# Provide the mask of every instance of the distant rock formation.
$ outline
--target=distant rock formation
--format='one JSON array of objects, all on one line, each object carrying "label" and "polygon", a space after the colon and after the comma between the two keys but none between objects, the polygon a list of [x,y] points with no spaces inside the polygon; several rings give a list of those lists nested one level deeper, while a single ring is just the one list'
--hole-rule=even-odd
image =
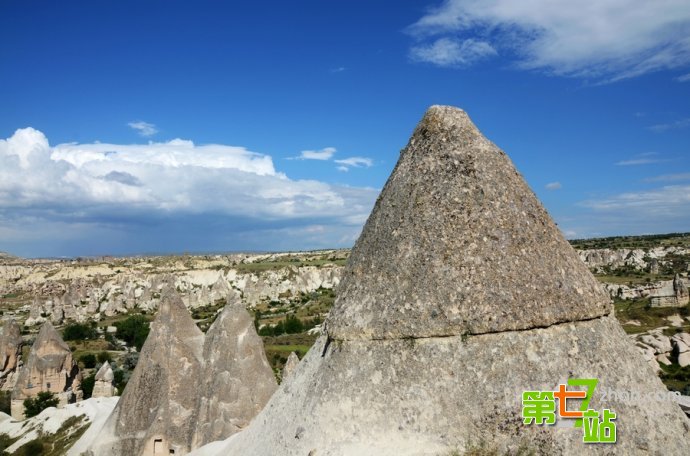
[{"label": "distant rock formation", "polygon": [[239,300],[229,302],[206,333],[203,354],[205,365],[197,393],[199,397],[196,431],[191,448],[198,447],[210,442],[223,439],[245,428],[249,423],[263,408],[277,388],[275,377],[266,358],[262,339],[257,335],[253,320]]},{"label": "distant rock formation", "polygon": [[50,322],[45,322],[41,328],[33,344],[27,361],[20,371],[12,394],[11,409],[12,417],[16,419],[24,419],[24,410],[23,401],[34,396],[43,391],[55,393],[60,402],[58,406],[61,407],[70,402],[81,400],[82,396],[81,385],[81,373],[69,347],[62,339]]},{"label": "distant rock formation", "polygon": [[688,287],[685,283],[688,279],[676,274],[673,280],[666,281],[661,283],[661,287],[653,289],[649,295],[652,308],[653,307],[682,307],[688,305],[690,298],[688,291]]},{"label": "distant rock formation", "polygon": [[290,354],[283,368],[281,377],[282,381],[284,381],[291,376],[296,369],[300,361],[298,357],[294,351],[290,353]]},{"label": "distant rock formation", "polygon": [[197,445],[229,436],[245,426],[260,411],[276,388],[274,376],[265,356],[261,339],[257,335],[251,318],[245,309],[235,302],[229,303],[209,329],[206,336],[199,330],[178,294],[170,287],[163,292],[159,312],[141,352],[138,363],[115,409],[104,425],[99,440],[91,447],[92,455],[116,455],[129,456],[163,454],[185,454]]},{"label": "distant rock formation", "polygon": [[505,154],[481,134],[462,110],[437,105],[428,110],[403,152],[356,244],[342,278],[337,299],[320,338],[250,426],[224,443],[214,443],[192,454],[212,455],[437,455],[468,452],[478,445],[498,454],[519,453],[580,455],[586,452],[629,454],[645,452],[673,455],[690,455],[690,423],[675,402],[646,402],[644,407],[596,392],[589,405],[600,412],[605,406],[617,412],[618,440],[615,445],[586,445],[582,429],[568,426],[533,426],[522,424],[522,391],[553,391],[569,378],[598,378],[600,388],[649,394],[668,392],[613,318],[609,298],[562,235]]},{"label": "distant rock formation", "polygon": [[108,361],[105,362],[98,371],[95,376],[95,382],[91,397],[95,398],[102,397],[111,397],[116,395],[116,388],[113,386],[114,374]]},{"label": "distant rock formation", "polygon": [[23,341],[19,325],[12,319],[5,322],[0,337],[0,389],[6,391],[12,390],[15,386],[21,361],[21,356]]}]

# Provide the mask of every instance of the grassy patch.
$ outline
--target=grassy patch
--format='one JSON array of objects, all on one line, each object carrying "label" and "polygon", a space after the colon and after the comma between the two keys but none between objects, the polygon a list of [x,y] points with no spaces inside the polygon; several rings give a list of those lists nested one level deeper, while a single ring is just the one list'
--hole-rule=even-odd
[{"label": "grassy patch", "polygon": [[[651,307],[649,298],[645,299],[631,300],[614,300],[614,305],[616,316],[622,324],[630,320],[636,320],[640,322],[640,326],[627,325],[623,325],[624,330],[630,334],[635,334],[648,331],[663,326],[670,326],[670,322],[666,318],[673,315],[678,314],[682,317],[690,316],[690,312],[687,306],[679,308],[677,307]],[[677,332],[677,328],[673,328],[673,333]],[[689,329],[690,325],[686,325]]]}]

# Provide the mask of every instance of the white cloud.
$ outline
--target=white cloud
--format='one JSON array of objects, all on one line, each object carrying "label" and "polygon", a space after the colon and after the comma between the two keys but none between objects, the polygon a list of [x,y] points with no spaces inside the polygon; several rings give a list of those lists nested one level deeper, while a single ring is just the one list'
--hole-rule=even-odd
[{"label": "white cloud", "polygon": [[331,73],[339,73],[345,71],[347,68],[343,66],[338,67],[332,68],[330,70]]},{"label": "white cloud", "polygon": [[658,124],[648,127],[649,130],[659,133],[667,131],[672,130],[682,129],[690,127],[690,118],[684,118],[673,122],[661,124]]},{"label": "white cloud", "polygon": [[155,125],[147,122],[141,121],[128,122],[128,126],[137,131],[141,136],[145,137],[149,137],[155,135],[158,131],[155,126]]},{"label": "white cloud", "polygon": [[345,159],[333,160],[341,166],[337,169],[341,169],[343,167],[371,167],[373,164],[373,160],[369,158],[363,157],[350,157]]},{"label": "white cloud", "polygon": [[645,178],[643,182],[670,182],[679,181],[690,180],[690,173],[679,173],[675,174],[669,174]]},{"label": "white cloud", "polygon": [[620,166],[634,166],[652,164],[668,162],[668,159],[663,159],[658,157],[659,154],[655,152],[648,152],[635,155],[633,158],[619,161],[614,164]]},{"label": "white cloud", "polygon": [[[32,226],[87,225],[94,230],[130,230],[135,225],[145,225],[163,220],[210,219],[204,226],[209,233],[220,220],[235,220],[239,226],[222,229],[226,236],[243,225],[249,234],[260,229],[251,230],[246,226],[291,226],[296,233],[304,226],[319,225],[336,227],[330,236],[334,243],[346,233],[358,232],[378,193],[376,189],[339,186],[313,180],[293,180],[275,170],[271,157],[239,147],[215,144],[199,145],[181,139],[144,145],[92,144],[62,144],[52,147],[41,132],[31,128],[17,130],[8,140],[0,140],[0,231],[15,230],[14,237],[27,235]],[[194,236],[193,229],[186,227],[181,236]],[[266,248],[271,248],[271,239],[264,239]],[[36,221],[27,227],[27,219]],[[4,243],[13,237],[5,236]]]},{"label": "white cloud", "polygon": [[582,203],[583,206],[598,210],[608,210],[620,212],[635,210],[637,211],[642,210],[645,217],[649,217],[662,214],[668,215],[683,211],[686,214],[690,214],[690,186],[686,185],[673,185],[647,191],[632,192],[628,192],[610,197],[597,200],[589,200]]},{"label": "white cloud", "polygon": [[679,82],[686,82],[690,81],[690,73],[676,77],[675,80]]},{"label": "white cloud", "polygon": [[470,65],[484,58],[491,56],[496,55],[496,51],[491,45],[486,42],[472,39],[458,40],[443,37],[430,44],[415,46],[411,48],[410,53],[411,58],[415,61],[426,62],[445,67]]},{"label": "white cloud", "polygon": [[546,184],[545,188],[548,190],[558,190],[562,188],[562,184],[559,182],[553,182]]},{"label": "white cloud", "polygon": [[336,152],[336,149],[332,147],[327,147],[317,151],[311,150],[300,151],[300,156],[292,158],[294,159],[307,160],[305,159],[314,160],[330,160]]},{"label": "white cloud", "polygon": [[649,190],[629,192],[584,201],[578,204],[581,207],[590,210],[580,218],[586,225],[572,228],[577,230],[579,236],[588,237],[596,235],[612,235],[654,233],[685,232],[690,224],[690,185],[673,185]]},{"label": "white cloud", "polygon": [[493,48],[513,54],[519,68],[538,69],[561,75],[602,79],[608,81],[632,77],[658,70],[684,67],[690,64],[690,3],[686,0],[641,1],[637,0],[537,0],[525,1],[503,0],[445,0],[441,5],[431,10],[407,29],[418,41],[440,36],[462,42],[471,39],[487,43]]}]

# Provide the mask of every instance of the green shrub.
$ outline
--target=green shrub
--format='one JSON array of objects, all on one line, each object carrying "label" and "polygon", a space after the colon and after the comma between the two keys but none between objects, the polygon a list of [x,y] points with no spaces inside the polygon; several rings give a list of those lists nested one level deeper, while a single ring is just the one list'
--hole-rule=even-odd
[{"label": "green shrub", "polygon": [[25,410],[25,416],[28,418],[35,416],[47,408],[58,406],[59,400],[53,392],[39,392],[35,398],[26,398],[23,403]]},{"label": "green shrub", "polygon": [[39,438],[28,442],[19,448],[14,454],[20,456],[39,456],[44,454],[44,450],[45,446],[43,440]]},{"label": "green shrub", "polygon": [[95,328],[91,326],[86,324],[76,323],[71,323],[66,326],[63,330],[63,338],[65,341],[82,340],[94,339],[98,337],[98,334]]},{"label": "green shrub", "polygon": [[103,351],[99,353],[97,357],[99,363],[111,362],[112,360],[111,354],[106,351]]},{"label": "green shrub", "polygon": [[150,328],[150,323],[146,318],[140,315],[133,315],[122,321],[114,323],[114,325],[117,329],[117,337],[132,345],[136,347],[137,351],[140,351],[148,335]]},{"label": "green shrub", "polygon": [[81,385],[82,390],[84,395],[84,399],[87,399],[91,397],[95,383],[95,373],[92,374],[83,379]]},{"label": "green shrub", "polygon": [[85,368],[93,368],[96,366],[97,360],[95,355],[91,353],[88,353],[83,355],[78,359],[81,361]]}]

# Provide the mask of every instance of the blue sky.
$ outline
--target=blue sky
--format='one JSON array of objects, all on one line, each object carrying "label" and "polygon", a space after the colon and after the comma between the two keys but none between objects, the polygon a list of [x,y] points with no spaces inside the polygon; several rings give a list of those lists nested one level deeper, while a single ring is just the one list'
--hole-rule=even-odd
[{"label": "blue sky", "polygon": [[506,151],[568,237],[690,231],[690,4],[685,0],[604,0],[515,2],[507,0],[229,2],[213,1],[58,1],[0,1],[0,250],[24,256],[65,256],[159,252],[309,249],[352,245],[416,123],[430,104],[448,104],[464,108],[487,137]]}]

